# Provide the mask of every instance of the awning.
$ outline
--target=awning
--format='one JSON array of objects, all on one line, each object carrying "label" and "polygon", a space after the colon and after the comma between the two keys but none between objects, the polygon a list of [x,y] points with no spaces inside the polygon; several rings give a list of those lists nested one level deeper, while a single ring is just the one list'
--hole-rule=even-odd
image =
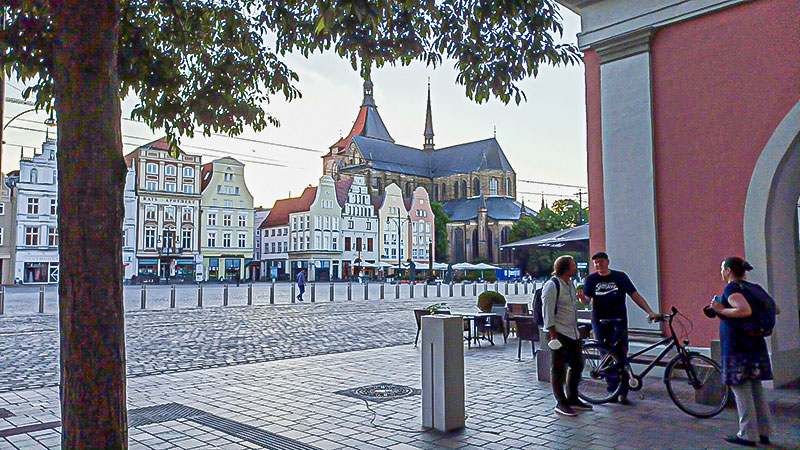
[{"label": "awning", "polygon": [[156,259],[139,259],[138,262],[139,265],[158,265],[158,260]]},{"label": "awning", "polygon": [[187,265],[194,266],[195,264],[195,262],[193,260],[179,259],[177,260],[176,261],[176,265]]},{"label": "awning", "polygon": [[589,238],[589,223],[572,228],[558,231],[502,245],[501,249],[533,248],[566,251],[584,251],[588,250]]}]

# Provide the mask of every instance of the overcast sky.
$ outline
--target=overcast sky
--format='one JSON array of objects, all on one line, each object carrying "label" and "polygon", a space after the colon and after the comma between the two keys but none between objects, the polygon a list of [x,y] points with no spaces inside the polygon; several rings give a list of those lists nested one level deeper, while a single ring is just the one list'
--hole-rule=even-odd
[{"label": "overcast sky", "polygon": [[[455,83],[456,74],[450,61],[434,70],[418,63],[408,67],[386,67],[373,71],[374,95],[379,111],[390,133],[397,143],[421,148],[423,143],[427,81],[430,76],[435,144],[439,148],[492,137],[496,126],[497,139],[520,179],[586,186],[584,66],[542,67],[537,78],[526,80],[522,85],[529,101],[520,105],[505,105],[494,99],[479,106],[467,98],[462,87]],[[266,110],[281,120],[281,127],[242,134],[245,138],[306,148],[315,151],[299,150],[221,137],[200,137],[182,140],[182,147],[189,153],[203,155],[203,163],[228,154],[245,162],[246,182],[255,199],[255,205],[270,207],[276,199],[299,195],[305,186],[318,183],[322,168],[321,156],[341,135],[349,133],[362,99],[362,80],[347,62],[330,55],[315,55],[308,59],[298,56],[287,56],[286,63],[300,75],[299,88],[304,97],[289,103],[276,97]],[[29,157],[35,147],[40,148],[44,133],[18,129],[44,130],[45,114],[32,112],[20,116],[5,130],[2,169],[6,173],[19,167],[20,145],[28,146],[24,151]],[[122,126],[125,153],[162,135],[141,124],[123,119]],[[518,197],[537,209],[542,199],[538,193],[568,195],[576,193],[576,189],[521,183]],[[561,7],[565,26],[564,41],[575,42],[580,23],[578,16]],[[6,102],[5,121],[31,107]],[[10,79],[6,96],[20,98],[21,83]],[[129,117],[136,99],[123,101],[123,118]],[[547,201],[552,202],[557,197],[547,196]]]}]

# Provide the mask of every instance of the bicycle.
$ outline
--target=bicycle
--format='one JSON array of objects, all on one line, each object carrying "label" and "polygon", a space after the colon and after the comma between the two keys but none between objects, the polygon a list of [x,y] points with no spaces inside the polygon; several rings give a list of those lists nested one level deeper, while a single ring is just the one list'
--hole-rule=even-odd
[{"label": "bicycle", "polygon": [[[623,370],[627,372],[629,390],[640,391],[645,377],[674,347],[678,353],[666,365],[663,378],[669,396],[678,408],[686,413],[699,418],[708,418],[717,415],[724,409],[729,397],[729,390],[723,379],[720,367],[714,360],[699,353],[687,350],[688,340],[680,341],[673,328],[674,317],[679,314],[678,309],[672,306],[672,313],[658,316],[657,322],[667,321],[670,335],[660,341],[627,356],[629,362],[657,347],[669,343],[639,374],[634,373],[630,363],[622,364],[614,349],[616,342],[609,344],[592,340],[584,344],[583,349],[585,366],[578,390],[579,397],[585,401],[595,404],[607,403],[617,397],[622,389]],[[609,323],[613,321],[601,321],[601,323]]]}]

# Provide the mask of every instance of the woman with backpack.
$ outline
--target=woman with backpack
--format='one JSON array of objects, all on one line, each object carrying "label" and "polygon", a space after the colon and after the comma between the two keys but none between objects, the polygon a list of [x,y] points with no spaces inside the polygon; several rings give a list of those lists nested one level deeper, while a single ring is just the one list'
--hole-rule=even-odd
[{"label": "woman with backpack", "polygon": [[773,379],[772,371],[765,337],[771,334],[775,319],[775,314],[780,313],[774,301],[761,286],[746,281],[746,272],[754,268],[743,259],[738,257],[729,257],[721,263],[721,277],[727,284],[721,297],[714,297],[710,305],[705,308],[709,317],[720,317],[720,336],[723,376],[726,384],[730,386],[735,396],[739,421],[739,432],[724,439],[729,442],[753,447],[757,445],[757,440],[764,444],[770,445],[770,428],[769,407],[762,391],[762,381]]}]

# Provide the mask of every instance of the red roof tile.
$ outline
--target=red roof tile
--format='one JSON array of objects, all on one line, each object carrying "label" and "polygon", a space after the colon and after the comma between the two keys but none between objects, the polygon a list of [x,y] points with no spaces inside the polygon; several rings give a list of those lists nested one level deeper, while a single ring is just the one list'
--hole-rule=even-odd
[{"label": "red roof tile", "polygon": [[337,142],[331,146],[331,149],[335,149],[339,151],[332,153],[338,153],[344,150],[348,147],[353,136],[359,135],[363,132],[367,116],[367,106],[362,106],[359,111],[357,118],[350,132],[347,136],[342,138]]},{"label": "red roof tile", "polygon": [[260,228],[265,228],[288,224],[289,220],[288,218],[290,213],[305,211],[309,209],[316,196],[317,187],[307,187],[300,197],[284,199],[276,201],[270,212],[269,216],[261,223]]},{"label": "red roof tile", "polygon": [[209,183],[213,175],[213,163],[208,163],[201,166],[201,192],[205,190]]}]

